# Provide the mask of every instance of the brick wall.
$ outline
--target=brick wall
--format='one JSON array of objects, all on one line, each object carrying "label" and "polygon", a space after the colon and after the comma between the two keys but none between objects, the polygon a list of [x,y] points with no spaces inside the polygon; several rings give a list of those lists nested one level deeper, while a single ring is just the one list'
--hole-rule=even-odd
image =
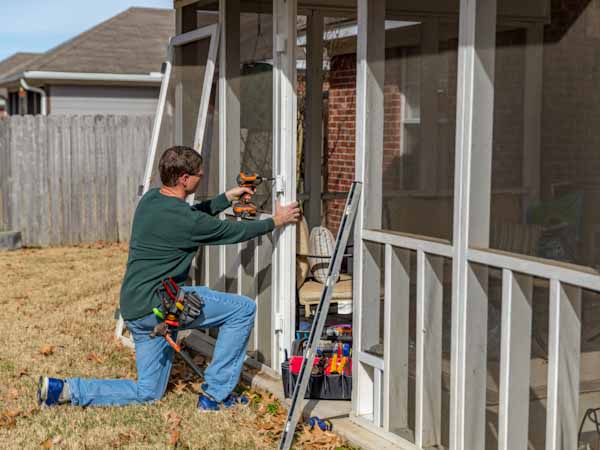
[{"label": "brick wall", "polygon": [[[348,191],[354,176],[355,142],[356,96],[356,55],[345,55],[332,58],[329,81],[328,116],[326,130],[326,192],[339,192]],[[338,228],[345,202],[344,198],[326,201],[326,226],[335,232]]]},{"label": "brick wall", "polygon": [[[329,92],[327,130],[327,192],[343,192],[349,190],[351,183],[355,176],[355,163],[356,75],[356,55],[350,54],[333,57],[331,64],[331,73],[329,81]],[[396,58],[386,65],[386,78],[384,90],[384,153],[383,157],[384,189],[392,189],[402,183],[403,174],[400,169],[402,96],[400,91],[401,81],[400,59]],[[333,231],[337,230],[345,202],[344,199],[328,200],[326,207],[326,225]]]}]

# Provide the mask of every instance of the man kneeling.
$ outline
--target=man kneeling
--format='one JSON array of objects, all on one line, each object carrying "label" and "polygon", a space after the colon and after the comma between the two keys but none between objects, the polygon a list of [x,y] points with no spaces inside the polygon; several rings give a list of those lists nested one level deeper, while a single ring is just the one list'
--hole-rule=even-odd
[{"label": "man kneeling", "polygon": [[[191,206],[184,201],[187,195],[195,193],[203,174],[201,156],[191,148],[176,146],[166,150],[160,159],[159,169],[162,186],[148,191],[141,199],[134,214],[127,266],[120,294],[120,310],[135,343],[137,374],[137,382],[123,379],[108,380],[73,378],[61,379],[41,377],[38,388],[38,400],[41,405],[50,406],[63,403],[84,406],[122,405],[159,400],[164,394],[172,365],[174,352],[165,339],[149,336],[161,320],[152,311],[161,304],[157,291],[164,279],[171,278],[178,283],[186,281],[192,260],[200,244],[219,245],[239,243],[271,232],[274,228],[297,222],[301,214],[296,203],[284,206],[277,205],[274,216],[265,220],[237,222],[219,219],[215,216],[227,208],[243,194],[255,194],[252,189],[244,187],[234,188],[210,200]],[[198,329],[218,327],[219,331],[212,362],[206,370],[198,405],[200,410],[216,410],[245,402],[232,394],[240,375],[249,336],[253,327],[256,308],[255,303],[247,297],[215,291],[203,286],[183,286],[183,290],[192,291],[205,302],[201,313],[186,329]]]}]

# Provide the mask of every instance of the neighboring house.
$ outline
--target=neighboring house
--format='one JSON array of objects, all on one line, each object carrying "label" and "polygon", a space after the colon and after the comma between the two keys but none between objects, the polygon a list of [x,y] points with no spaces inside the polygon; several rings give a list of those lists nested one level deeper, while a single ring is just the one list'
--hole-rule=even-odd
[{"label": "neighboring house", "polygon": [[137,115],[154,114],[161,80],[160,69],[166,55],[166,44],[175,31],[175,16],[172,10],[134,7],[125,11],[41,55],[18,53],[0,63],[0,95],[6,96],[7,110],[9,115],[26,114],[117,114]]},{"label": "neighboring house", "polygon": [[[34,53],[18,52],[0,62],[0,80],[6,74],[15,72],[25,65],[41,55],[40,53]],[[6,88],[0,88],[0,117],[5,116],[8,112],[9,105],[8,102],[8,93]]]}]

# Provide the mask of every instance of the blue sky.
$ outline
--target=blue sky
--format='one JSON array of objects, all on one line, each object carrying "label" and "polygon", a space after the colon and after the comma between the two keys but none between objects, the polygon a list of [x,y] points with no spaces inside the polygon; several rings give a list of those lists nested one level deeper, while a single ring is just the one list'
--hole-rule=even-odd
[{"label": "blue sky", "polygon": [[162,8],[172,8],[173,0],[136,0],[132,1],[122,0],[24,0],[16,1],[0,0],[0,61],[17,52],[44,52],[132,6],[140,6]]}]

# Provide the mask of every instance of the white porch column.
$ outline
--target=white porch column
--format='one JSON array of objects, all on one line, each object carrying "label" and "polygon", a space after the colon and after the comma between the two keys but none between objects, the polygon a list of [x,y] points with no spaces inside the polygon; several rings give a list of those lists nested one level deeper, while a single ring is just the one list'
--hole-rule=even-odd
[{"label": "white porch column", "polygon": [[306,137],[305,174],[309,195],[308,206],[305,210],[309,228],[321,225],[322,197],[322,178],[321,169],[323,138],[322,105],[323,59],[323,38],[324,22],[322,14],[317,10],[313,10],[307,17],[307,37],[306,44],[307,48],[306,87]]},{"label": "white porch column", "polygon": [[450,429],[450,449],[479,450],[485,447],[485,407],[487,372],[486,351],[487,345],[488,270],[469,263],[467,259],[467,251],[470,246],[487,246],[489,241],[494,82],[496,0],[460,0],[460,18],[457,85],[456,146],[454,212],[454,228],[452,331]]},{"label": "white porch column", "polygon": [[[275,186],[274,200],[285,204],[296,201],[297,98],[296,93],[296,26],[297,0],[273,0],[273,86],[274,92],[273,119],[273,173],[278,179]],[[284,348],[290,350],[295,328],[295,314],[296,288],[295,284],[296,232],[295,226],[289,226],[275,232],[272,279],[273,322],[275,334],[272,351],[272,365],[279,370]]]},{"label": "white porch column", "polygon": [[[219,176],[219,187],[221,192],[234,186],[241,166],[240,149],[240,0],[220,0],[219,9],[221,28],[221,49],[219,61],[219,129],[220,141]],[[229,245],[219,247],[221,265],[219,289],[231,292],[240,293],[239,283],[241,272],[240,245]]]},{"label": "white porch column", "polygon": [[[353,313],[354,348],[355,356],[368,343],[378,340],[378,328],[380,300],[380,271],[375,257],[362,241],[362,231],[366,228],[381,228],[384,115],[385,30],[385,0],[358,0],[357,82],[356,103],[356,179],[364,184],[355,226],[354,268],[353,291],[355,296]],[[358,416],[371,414],[375,417],[380,417],[374,410],[374,405],[379,405],[380,392],[374,393],[374,376],[368,367],[354,357],[353,362],[353,372],[356,382],[353,383],[353,413]]]}]

